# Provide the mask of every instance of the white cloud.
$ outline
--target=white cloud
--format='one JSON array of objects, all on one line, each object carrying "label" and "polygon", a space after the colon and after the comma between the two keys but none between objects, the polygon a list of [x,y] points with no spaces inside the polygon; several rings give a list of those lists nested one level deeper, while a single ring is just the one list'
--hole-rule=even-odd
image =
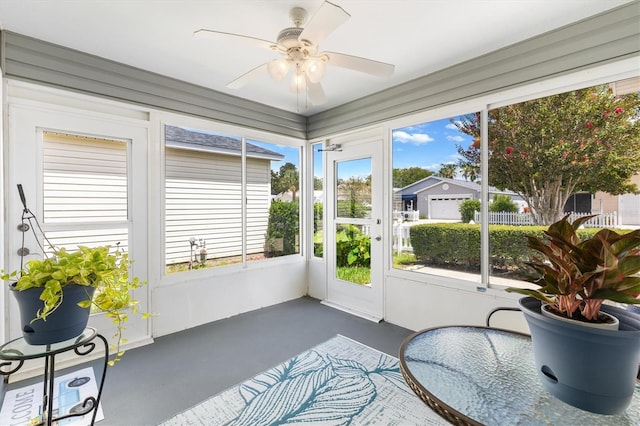
[{"label": "white cloud", "polygon": [[437,172],[441,169],[442,165],[441,163],[432,163],[432,164],[424,166],[421,166],[424,168],[432,172]]},{"label": "white cloud", "polygon": [[452,136],[450,135],[446,137],[447,139],[448,140],[454,142],[462,142],[465,140],[462,136],[458,135],[454,135]]},{"label": "white cloud", "polygon": [[434,139],[425,133],[408,133],[402,130],[398,130],[393,132],[393,138],[394,142],[407,143],[412,143],[416,145],[420,145],[434,141]]},{"label": "white cloud", "polygon": [[454,123],[447,123],[449,124],[445,125],[445,128],[451,130],[458,130],[458,129]]}]

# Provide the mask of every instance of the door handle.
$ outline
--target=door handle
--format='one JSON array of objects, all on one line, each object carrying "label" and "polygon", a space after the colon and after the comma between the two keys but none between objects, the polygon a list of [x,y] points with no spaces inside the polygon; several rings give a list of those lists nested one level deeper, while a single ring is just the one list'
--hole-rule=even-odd
[{"label": "door handle", "polygon": [[377,241],[381,241],[382,237],[379,235],[375,237],[376,242]]}]

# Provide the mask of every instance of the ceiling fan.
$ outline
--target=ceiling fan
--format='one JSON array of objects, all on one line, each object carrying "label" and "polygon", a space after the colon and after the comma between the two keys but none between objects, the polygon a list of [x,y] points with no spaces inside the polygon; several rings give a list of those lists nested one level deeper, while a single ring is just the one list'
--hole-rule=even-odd
[{"label": "ceiling fan", "polygon": [[324,74],[326,64],[358,71],[380,77],[390,77],[394,71],[394,65],[360,57],[332,52],[318,52],[319,44],[331,33],[350,18],[349,14],[342,8],[326,0],[305,26],[307,11],[300,7],[292,8],[289,15],[295,27],[286,28],[279,32],[276,42],[261,39],[248,36],[205,29],[196,30],[193,36],[221,40],[239,39],[259,47],[272,50],[282,54],[281,58],[272,60],[253,69],[227,84],[227,88],[236,89],[242,87],[258,76],[266,72],[276,81],[282,81],[293,69],[290,89],[293,93],[306,95],[313,105],[319,105],[326,102],[326,96],[320,82]]}]

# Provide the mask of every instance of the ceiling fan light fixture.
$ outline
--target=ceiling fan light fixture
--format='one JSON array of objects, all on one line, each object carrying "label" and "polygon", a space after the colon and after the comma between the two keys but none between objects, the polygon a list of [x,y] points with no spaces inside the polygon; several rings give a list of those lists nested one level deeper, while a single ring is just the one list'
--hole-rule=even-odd
[{"label": "ceiling fan light fixture", "polygon": [[289,71],[291,63],[286,59],[275,59],[268,62],[267,67],[268,72],[272,79],[276,81],[280,81],[286,76]]},{"label": "ceiling fan light fixture", "polygon": [[320,58],[310,58],[305,61],[303,68],[304,71],[312,83],[319,83],[323,77],[325,72],[325,62]]},{"label": "ceiling fan light fixture", "polygon": [[290,87],[290,91],[297,94],[306,92],[306,86],[307,88],[306,80],[306,76],[304,72],[298,67],[292,78]]}]

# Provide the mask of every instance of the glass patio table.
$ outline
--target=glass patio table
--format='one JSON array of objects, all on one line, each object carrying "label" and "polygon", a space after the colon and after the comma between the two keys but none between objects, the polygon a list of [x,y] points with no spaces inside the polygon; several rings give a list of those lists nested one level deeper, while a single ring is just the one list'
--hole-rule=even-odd
[{"label": "glass patio table", "polygon": [[419,331],[408,337],[401,346],[399,356],[401,372],[412,390],[430,407],[449,422],[459,425],[590,425],[623,426],[640,425],[640,382],[636,382],[636,387],[632,402],[625,412],[617,415],[604,415],[592,413],[573,407],[557,399],[543,389],[536,372],[530,336],[494,328],[467,326],[450,326]]}]

